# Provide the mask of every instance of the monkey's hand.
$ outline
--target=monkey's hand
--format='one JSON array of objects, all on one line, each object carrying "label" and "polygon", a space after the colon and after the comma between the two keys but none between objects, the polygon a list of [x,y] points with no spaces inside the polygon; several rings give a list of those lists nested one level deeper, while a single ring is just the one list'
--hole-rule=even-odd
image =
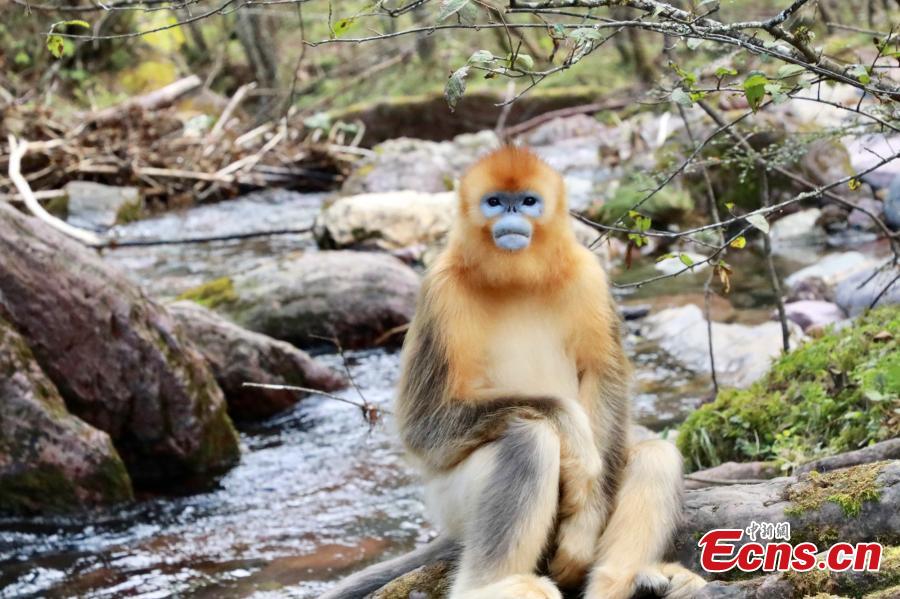
[{"label": "monkey's hand", "polygon": [[555,552],[549,566],[552,578],[563,588],[575,588],[581,585],[596,559],[597,543],[608,516],[608,509],[602,491],[601,481],[598,476],[594,481],[588,501],[582,509],[561,519],[557,531]]},{"label": "monkey's hand", "polygon": [[581,407],[573,402],[565,407],[559,416],[561,445],[560,480],[560,493],[559,514],[561,518],[566,518],[584,510],[592,500],[603,470],[603,463],[595,441],[588,417]]}]

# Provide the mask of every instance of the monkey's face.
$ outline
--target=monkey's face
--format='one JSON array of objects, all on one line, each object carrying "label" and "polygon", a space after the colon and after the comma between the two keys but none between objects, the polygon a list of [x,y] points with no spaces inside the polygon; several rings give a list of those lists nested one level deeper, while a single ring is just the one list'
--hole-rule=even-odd
[{"label": "monkey's face", "polygon": [[523,250],[530,245],[534,228],[531,220],[540,218],[544,211],[544,202],[539,192],[529,191],[501,191],[490,191],[482,197],[479,203],[480,212],[490,223],[491,232],[494,244],[500,249],[507,251],[514,252]]}]

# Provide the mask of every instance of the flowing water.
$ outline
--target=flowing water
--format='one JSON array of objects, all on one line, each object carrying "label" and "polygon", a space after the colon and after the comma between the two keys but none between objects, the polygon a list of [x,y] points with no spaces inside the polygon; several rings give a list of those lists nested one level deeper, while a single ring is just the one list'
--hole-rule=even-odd
[{"label": "flowing water", "polygon": [[[371,429],[355,407],[322,397],[310,397],[282,415],[242,431],[242,459],[232,471],[201,489],[183,489],[182,496],[144,497],[131,506],[63,520],[0,520],[0,597],[211,597],[315,597],[329,582],[366,563],[408,550],[431,535],[416,477],[402,459],[389,414]],[[308,234],[202,244],[122,249],[107,252],[107,259],[123,268],[158,297],[171,297],[203,281],[252,267],[273,256],[314,248]],[[186,237],[310,226],[323,196],[272,192],[123,227],[123,237]],[[625,340],[637,369],[636,419],[658,431],[677,423],[709,393],[709,380],[678,367],[661,350],[642,340],[632,324]],[[349,353],[349,365],[365,399],[388,410],[399,367],[396,353],[379,350]],[[643,289],[622,296],[629,301],[652,301],[653,292]],[[334,355],[320,357],[337,369],[343,366]],[[684,289],[696,293],[702,277]],[[346,397],[356,399],[357,390],[342,391]],[[673,289],[657,285],[657,293]]]}]

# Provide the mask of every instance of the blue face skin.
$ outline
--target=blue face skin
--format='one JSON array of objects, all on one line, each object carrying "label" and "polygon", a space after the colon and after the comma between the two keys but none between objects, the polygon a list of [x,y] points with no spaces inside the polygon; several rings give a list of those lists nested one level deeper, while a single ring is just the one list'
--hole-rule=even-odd
[{"label": "blue face skin", "polygon": [[519,191],[515,192],[501,191],[487,193],[481,200],[480,207],[483,216],[493,221],[492,230],[493,239],[496,246],[501,249],[512,252],[521,251],[530,245],[533,229],[531,219],[539,218],[543,214],[544,202],[539,194],[529,191]]}]

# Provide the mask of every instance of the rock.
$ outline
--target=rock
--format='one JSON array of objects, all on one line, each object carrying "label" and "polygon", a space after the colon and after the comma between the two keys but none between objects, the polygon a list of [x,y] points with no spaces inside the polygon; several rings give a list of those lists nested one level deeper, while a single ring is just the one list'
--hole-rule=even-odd
[{"label": "rock", "polygon": [[[883,157],[891,156],[897,152],[898,143],[900,143],[900,136],[881,133],[873,133],[868,135],[854,135],[843,140],[849,152],[853,171],[858,172],[869,169],[881,161]],[[889,187],[894,179],[900,174],[900,161],[893,160],[862,176],[862,180],[870,185],[876,190]]]},{"label": "rock", "polygon": [[482,155],[500,145],[493,131],[483,131],[476,134],[465,134],[458,136],[451,141],[439,142],[408,138],[391,139],[375,146],[373,156],[362,159],[355,170],[345,182],[342,191],[346,194],[389,192],[400,190],[414,190],[425,193],[438,193],[452,190],[455,182],[462,172]]},{"label": "rock", "polygon": [[777,254],[788,254],[794,252],[796,248],[813,247],[823,245],[825,241],[825,232],[816,224],[821,215],[821,210],[817,208],[809,208],[786,216],[772,223],[770,229],[770,235],[773,252]]},{"label": "rock", "polygon": [[900,230],[900,174],[896,174],[893,178],[883,203],[883,211],[886,224],[895,231]]},{"label": "rock", "polygon": [[843,280],[837,287],[835,291],[835,302],[851,316],[855,316],[868,309],[879,295],[877,306],[894,305],[900,303],[900,280],[896,279],[900,271],[900,267],[889,267],[876,273],[881,266],[869,268]]},{"label": "rock", "polygon": [[403,336],[390,336],[394,330],[408,323],[414,313],[420,278],[413,270],[396,258],[384,254],[350,251],[325,251],[305,254],[297,258],[285,259],[227,278],[217,279],[186,292],[179,299],[190,299],[228,317],[240,326],[302,347],[325,346],[333,336],[346,348],[370,347],[382,342],[398,342]]},{"label": "rock", "polygon": [[[864,209],[885,221],[891,227],[896,230],[900,225],[900,220],[893,221],[889,213],[892,208],[895,212],[896,216],[892,217],[900,219],[900,198],[895,199],[893,205],[886,199],[884,203],[878,201],[870,197],[861,197],[854,200],[853,204],[858,207]],[[880,230],[869,215],[859,210],[851,210],[847,219],[847,224],[851,227],[858,230],[869,231],[880,233]],[[900,194],[900,188],[896,191]]]},{"label": "rock", "polygon": [[[843,320],[846,316],[839,306],[830,302],[810,300],[789,302],[784,305],[787,318],[798,325],[805,332],[813,327],[824,327],[830,324]],[[772,319],[778,319],[777,312]]]},{"label": "rock", "polygon": [[238,457],[238,440],[226,411],[222,393],[201,354],[177,332],[176,324],[166,310],[146,297],[142,291],[88,249],[54,231],[36,219],[23,216],[9,206],[0,204],[0,312],[24,337],[39,364],[60,391],[69,411],[89,424],[109,434],[136,484],[172,483],[180,477],[220,471],[232,465]]},{"label": "rock", "polygon": [[451,563],[444,561],[438,561],[418,568],[393,581],[371,594],[371,599],[439,599],[446,596],[449,590],[450,582],[449,574],[451,570]]},{"label": "rock", "polygon": [[[790,290],[798,290],[805,284],[814,279],[819,279],[828,287],[833,287],[845,279],[860,271],[868,269],[875,261],[859,252],[850,251],[839,253],[829,254],[811,265],[797,271],[785,278],[785,282]],[[812,298],[797,298],[801,299],[814,299]]]},{"label": "rock", "polygon": [[[770,322],[753,326],[713,322],[713,344],[715,353],[717,377],[720,385],[732,387],[745,388],[766,373],[772,360],[780,354],[782,349],[782,337],[780,323]],[[642,331],[648,340],[657,341],[660,347],[686,368],[699,373],[710,373],[710,367],[707,326],[702,310],[694,305],[687,305],[680,308],[671,308],[649,316],[643,321]],[[792,342],[796,342],[802,335],[798,328],[792,331]]]},{"label": "rock", "polygon": [[311,229],[325,199],[323,193],[304,193],[274,188],[251,193],[234,199],[191,207],[182,211],[172,211],[125,225],[119,225],[107,233],[110,238],[130,240],[180,239],[219,237],[235,239],[200,243],[110,248],[103,252],[103,259],[116,267],[142,286],[155,298],[171,300],[187,290],[214,279],[245,271],[269,262],[273,257],[313,248],[316,244],[311,232],[292,234],[258,235],[267,231]]},{"label": "rock", "polygon": [[900,438],[896,438],[877,443],[861,449],[823,458],[806,463],[795,469],[795,475],[805,474],[814,470],[818,472],[826,472],[855,465],[866,464],[886,460],[895,460],[900,459]]},{"label": "rock", "polygon": [[685,489],[699,489],[721,484],[725,481],[731,480],[736,482],[757,479],[770,479],[779,474],[774,462],[763,462],[759,461],[749,462],[739,462],[729,461],[714,467],[693,472],[685,477]]},{"label": "rock", "polygon": [[432,244],[442,240],[449,230],[456,212],[456,194],[452,192],[434,193],[421,193],[413,191],[396,191],[392,192],[364,194],[340,198],[323,210],[315,225],[315,234],[321,248],[370,248],[391,251],[419,244]]},{"label": "rock", "polygon": [[[641,306],[649,306],[650,314],[670,308],[677,308],[689,305],[698,306],[702,311],[705,304],[705,296],[703,292],[697,293],[678,293],[653,296],[636,300]],[[710,312],[712,320],[719,322],[732,322],[737,318],[738,312],[729,300],[713,292],[710,297]]]},{"label": "rock", "polygon": [[180,301],[168,306],[169,311],[183,327],[186,338],[193,342],[208,361],[217,381],[224,392],[230,415],[237,420],[253,420],[267,418],[295,404],[304,395],[294,391],[261,389],[244,387],[243,382],[250,382],[307,387],[324,391],[332,391],[345,387],[346,380],[302,351],[285,342],[246,330],[194,302]]},{"label": "rock", "polygon": [[96,429],[69,413],[57,389],[39,367],[25,341],[7,322],[0,318],[0,512],[25,513],[65,512],[80,508],[111,504],[132,499],[131,481],[108,435]]},{"label": "rock", "polygon": [[67,205],[68,223],[78,227],[100,231],[108,229],[117,224],[135,220],[142,207],[142,202],[139,190],[134,187],[116,187],[88,181],[70,181],[64,187],[68,200]]}]

